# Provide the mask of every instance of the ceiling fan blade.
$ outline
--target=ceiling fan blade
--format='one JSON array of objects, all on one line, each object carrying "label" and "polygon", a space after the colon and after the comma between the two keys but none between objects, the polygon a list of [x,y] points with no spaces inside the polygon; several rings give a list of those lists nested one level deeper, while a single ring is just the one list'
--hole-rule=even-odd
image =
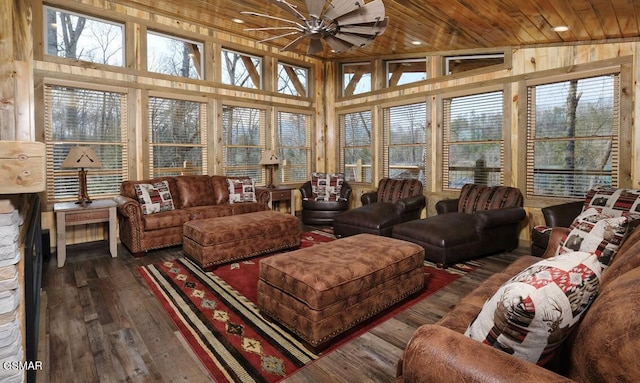
[{"label": "ceiling fan blade", "polygon": [[297,26],[301,29],[305,29],[303,25],[295,21],[282,18],[269,15],[255,12],[246,11],[242,11],[241,14],[260,17],[263,17],[268,19],[280,21],[296,25]]},{"label": "ceiling fan blade", "polygon": [[305,20],[305,17],[298,11],[296,6],[290,4],[285,0],[270,0],[270,2],[276,5],[301,20]]},{"label": "ceiling fan blade", "polygon": [[323,16],[330,19],[334,20],[338,17],[351,12],[360,8],[365,5],[364,4],[363,0],[333,0],[329,5]]},{"label": "ceiling fan blade", "polygon": [[301,33],[296,31],[294,32],[290,32],[283,34],[275,36],[270,37],[259,41],[257,42],[262,43],[278,39],[284,37],[290,36],[293,35]]},{"label": "ceiling fan blade", "polygon": [[320,40],[321,39],[311,39],[309,45],[307,52],[310,55],[315,54],[320,52],[324,49]]},{"label": "ceiling fan blade", "polygon": [[306,36],[305,35],[301,35],[282,48],[281,47],[281,51],[291,51],[295,49],[303,40]]},{"label": "ceiling fan blade", "polygon": [[326,0],[305,0],[305,1],[307,8],[308,13],[312,16],[319,18],[322,13]]},{"label": "ceiling fan blade", "polygon": [[334,19],[339,25],[358,24],[380,21],[385,18],[385,9],[382,0],[375,0],[353,11],[338,17]]},{"label": "ceiling fan blade", "polygon": [[371,33],[379,34],[383,33],[387,27],[389,18],[385,16],[385,19],[378,22],[368,23],[349,25],[341,25],[338,30],[345,33],[364,34],[373,34]]},{"label": "ceiling fan blade", "polygon": [[336,52],[343,52],[348,50],[352,48],[353,46],[354,45],[348,42],[337,38],[333,36],[328,36],[324,39],[330,47]]},{"label": "ceiling fan blade", "polygon": [[372,41],[376,34],[374,33],[368,36],[358,35],[351,34],[347,33],[338,32],[335,36],[335,38],[345,41],[355,46],[362,47],[366,45]]},{"label": "ceiling fan blade", "polygon": [[293,30],[297,31],[301,33],[304,31],[300,29],[301,28],[290,26],[279,26],[281,27],[275,26],[277,27],[267,27],[251,28],[247,28],[243,30],[246,31],[261,31],[280,30]]}]

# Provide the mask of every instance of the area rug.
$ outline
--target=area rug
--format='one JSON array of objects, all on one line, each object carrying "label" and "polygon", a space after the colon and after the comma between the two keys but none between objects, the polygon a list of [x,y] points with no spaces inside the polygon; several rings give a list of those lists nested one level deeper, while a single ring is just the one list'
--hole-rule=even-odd
[{"label": "area rug", "polygon": [[[256,289],[258,277],[258,262],[263,256],[221,266],[212,272],[205,272],[187,258],[183,258],[140,267],[139,272],[151,290],[175,323],[179,330],[216,382],[277,382],[319,357],[307,348],[294,336],[276,323],[269,321],[262,317],[256,305]],[[429,274],[425,288],[421,293],[406,300],[379,315],[374,317],[335,339],[333,344],[322,353],[328,353],[374,327],[481,265],[477,262],[471,262],[444,269],[437,269],[433,264],[425,263],[425,273]],[[301,234],[301,247],[308,247],[336,239],[328,231],[312,231]]]}]

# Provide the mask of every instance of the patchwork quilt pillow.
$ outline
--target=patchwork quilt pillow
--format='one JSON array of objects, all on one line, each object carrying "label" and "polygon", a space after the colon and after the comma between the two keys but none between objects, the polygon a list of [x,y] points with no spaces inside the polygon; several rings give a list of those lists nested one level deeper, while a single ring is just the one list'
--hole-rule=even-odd
[{"label": "patchwork quilt pillow", "polygon": [[614,217],[637,214],[640,214],[640,190],[636,189],[616,188],[609,186],[598,185],[594,187],[587,192],[584,203],[583,212],[591,208],[595,208],[600,212]]},{"label": "patchwork quilt pillow", "polygon": [[141,206],[143,214],[151,214],[166,211],[174,210],[174,205],[171,193],[169,189],[169,185],[167,181],[163,181],[150,184],[136,184],[135,187],[137,198]]},{"label": "patchwork quilt pillow", "polygon": [[257,202],[255,192],[255,187],[253,179],[249,178],[241,178],[239,179],[227,179],[228,186],[229,190],[229,202],[233,204],[234,203],[253,202]]},{"label": "patchwork quilt pillow", "polygon": [[549,362],[560,349],[564,341],[597,296],[602,270],[602,266],[595,255],[587,252],[572,252],[538,262],[507,281],[484,305],[481,311],[467,329],[465,335],[532,363],[543,365]]},{"label": "patchwork quilt pillow", "polygon": [[312,196],[306,200],[325,201],[342,201],[347,200],[339,196],[344,182],[344,173],[323,173],[315,172],[311,174]]},{"label": "patchwork quilt pillow", "polygon": [[570,232],[563,237],[556,251],[556,255],[562,254],[573,251],[589,252],[595,254],[604,267],[608,266],[619,247],[628,229],[629,217],[625,216],[613,217],[609,215],[601,213],[598,209],[593,208],[589,208],[578,216],[573,222],[570,227]]}]

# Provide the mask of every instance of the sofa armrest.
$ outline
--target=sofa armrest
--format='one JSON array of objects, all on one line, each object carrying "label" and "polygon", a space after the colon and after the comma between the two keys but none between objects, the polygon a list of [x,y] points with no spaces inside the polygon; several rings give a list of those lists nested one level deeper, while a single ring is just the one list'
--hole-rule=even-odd
[{"label": "sofa armrest", "polygon": [[557,205],[549,206],[541,209],[547,227],[569,227],[575,218],[581,213],[585,201],[577,201]]},{"label": "sofa armrest", "polygon": [[377,202],[377,198],[378,194],[377,191],[371,191],[373,192],[368,192],[361,195],[361,201],[363,205],[371,204],[372,203]]},{"label": "sofa armrest", "polygon": [[459,199],[455,198],[457,199],[447,199],[438,201],[435,206],[437,214],[441,214],[453,212],[457,212],[458,211],[458,207]]},{"label": "sofa armrest", "polygon": [[311,181],[306,181],[306,182],[302,184],[299,188],[299,190],[303,199],[312,197],[312,190]]},{"label": "sofa armrest", "polygon": [[351,194],[352,193],[352,189],[350,185],[345,181],[344,180],[340,193],[340,197],[343,198],[348,201]]},{"label": "sofa armrest", "polygon": [[269,191],[265,189],[256,189],[256,193],[255,197],[257,202],[267,205],[270,201],[271,195]]},{"label": "sofa armrest", "polygon": [[133,217],[140,219],[140,223],[142,223],[142,210],[139,202],[129,197],[121,195],[117,195],[112,199],[116,202],[118,210],[122,216],[126,217],[130,219],[135,218]]},{"label": "sofa armrest", "polygon": [[398,381],[411,382],[448,382],[455,383],[464,382],[468,383],[479,382],[505,383],[530,381],[535,382],[574,382],[569,379],[537,365],[525,361],[499,350],[479,342],[443,326],[431,324],[419,327],[412,337],[397,368]]},{"label": "sofa armrest", "polygon": [[423,195],[418,195],[409,197],[398,200],[394,203],[394,207],[395,211],[399,214],[403,214],[403,213],[416,210],[420,210],[426,206],[426,197]]},{"label": "sofa armrest", "polygon": [[571,229],[563,227],[554,227],[551,231],[547,248],[545,252],[542,256],[542,258],[549,258],[555,256],[556,249],[558,248],[562,239],[565,235],[568,235]]},{"label": "sofa armrest", "polygon": [[476,226],[477,230],[483,230],[483,229],[508,225],[516,224],[521,221],[526,217],[526,213],[524,209],[519,207],[494,209],[478,211],[474,213]]}]

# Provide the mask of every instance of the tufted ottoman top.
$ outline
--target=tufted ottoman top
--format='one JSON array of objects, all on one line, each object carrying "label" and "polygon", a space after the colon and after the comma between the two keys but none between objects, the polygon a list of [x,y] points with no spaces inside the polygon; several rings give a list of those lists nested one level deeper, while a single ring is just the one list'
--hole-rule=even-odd
[{"label": "tufted ottoman top", "polygon": [[423,268],[424,250],[421,246],[401,240],[369,234],[359,234],[323,244],[286,253],[279,254],[260,260],[260,279],[265,282],[297,298],[314,310],[320,310],[332,304],[354,296],[417,268]]}]

